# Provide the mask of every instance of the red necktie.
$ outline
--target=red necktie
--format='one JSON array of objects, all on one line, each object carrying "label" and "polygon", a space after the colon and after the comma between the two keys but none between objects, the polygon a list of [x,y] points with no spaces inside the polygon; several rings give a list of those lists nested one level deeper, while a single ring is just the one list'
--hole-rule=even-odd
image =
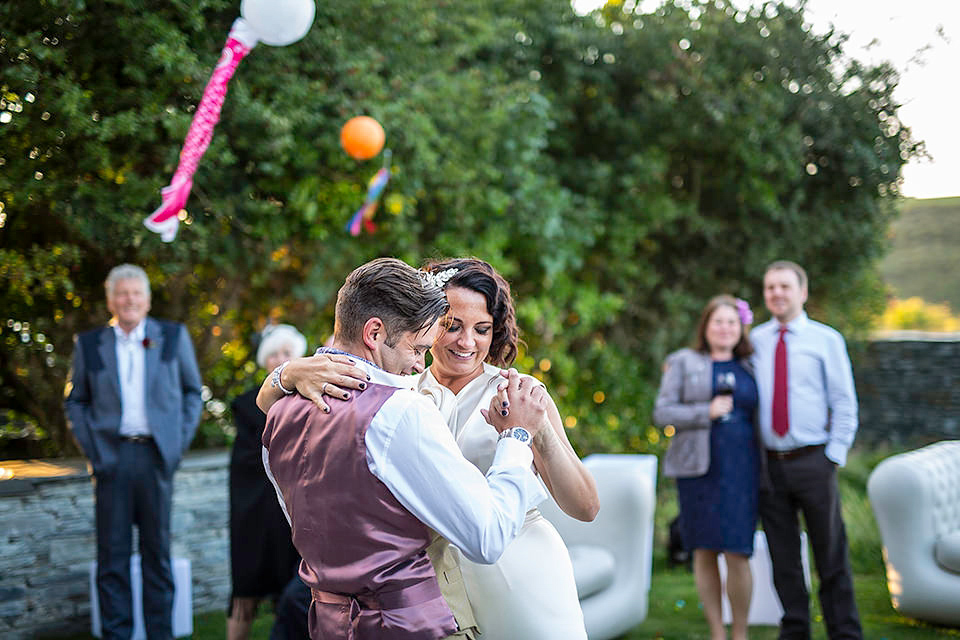
[{"label": "red necktie", "polygon": [[784,335],[787,331],[787,326],[780,326],[779,331],[779,339],[775,350],[774,386],[772,412],[772,419],[773,431],[779,436],[784,436],[789,430],[788,398],[787,389],[788,374],[787,363],[787,353]]}]

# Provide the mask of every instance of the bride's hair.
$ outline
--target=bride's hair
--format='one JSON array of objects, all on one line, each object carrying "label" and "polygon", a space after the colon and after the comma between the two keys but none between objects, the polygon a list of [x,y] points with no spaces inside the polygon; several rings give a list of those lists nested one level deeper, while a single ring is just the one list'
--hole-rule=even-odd
[{"label": "bride's hair", "polygon": [[488,262],[475,258],[461,258],[427,262],[424,269],[432,273],[444,273],[445,277],[451,269],[456,271],[446,279],[445,288],[460,287],[477,292],[484,296],[488,312],[493,317],[493,336],[486,362],[499,367],[508,367],[513,363],[518,353],[518,347],[520,343],[519,332],[516,321],[516,315],[509,284]]}]

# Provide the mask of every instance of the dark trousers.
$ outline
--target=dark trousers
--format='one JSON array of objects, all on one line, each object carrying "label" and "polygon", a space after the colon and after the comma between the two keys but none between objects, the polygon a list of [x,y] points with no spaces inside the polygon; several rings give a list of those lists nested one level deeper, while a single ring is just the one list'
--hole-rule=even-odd
[{"label": "dark trousers", "polygon": [[308,618],[312,599],[310,589],[295,575],[284,589],[275,607],[275,621],[270,633],[270,640],[309,640]]},{"label": "dark trousers", "polygon": [[172,636],[172,619],[174,587],[170,556],[170,520],[172,496],[172,477],[165,471],[160,454],[152,441],[142,442],[123,441],[120,445],[117,468],[113,472],[96,475],[95,482],[97,545],[97,584],[103,635],[104,640],[129,640],[133,632],[133,615],[130,576],[130,558],[132,550],[132,525],[138,526],[141,561],[144,626],[149,640],[170,640]]},{"label": "dark trousers", "polygon": [[855,601],[845,528],[842,519],[837,483],[837,466],[825,456],[821,447],[794,458],[782,460],[770,458],[768,468],[773,489],[761,492],[759,510],[771,557],[775,586],[784,609],[779,638],[783,640],[808,640],[811,636],[808,592],[805,585],[801,561],[799,512],[802,512],[811,544],[816,568],[820,580],[819,599],[830,640],[863,639],[862,631]]}]

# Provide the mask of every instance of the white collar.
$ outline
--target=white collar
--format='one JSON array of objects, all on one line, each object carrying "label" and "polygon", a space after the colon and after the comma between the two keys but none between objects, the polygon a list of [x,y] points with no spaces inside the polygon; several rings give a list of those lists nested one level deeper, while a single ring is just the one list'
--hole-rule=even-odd
[{"label": "white collar", "polygon": [[322,353],[346,355],[354,360],[356,365],[368,374],[372,383],[411,390],[415,389],[419,378],[417,375],[407,375],[393,374],[386,371],[369,361],[359,356],[336,348],[328,347],[321,347],[316,350],[317,355]]},{"label": "white collar", "polygon": [[125,342],[141,342],[145,339],[146,318],[144,318],[129,334],[123,331],[123,329],[117,324],[112,324],[113,329],[118,341]]}]

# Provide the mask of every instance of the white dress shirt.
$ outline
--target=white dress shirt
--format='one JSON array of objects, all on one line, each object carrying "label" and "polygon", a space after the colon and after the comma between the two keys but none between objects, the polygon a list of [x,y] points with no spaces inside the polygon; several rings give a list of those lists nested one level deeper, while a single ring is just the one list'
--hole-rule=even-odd
[{"label": "white dress shirt", "polygon": [[858,408],[851,363],[843,336],[831,327],[809,319],[803,311],[799,316],[787,324],[787,331],[784,335],[787,350],[789,431],[783,436],[778,436],[772,429],[772,408],[775,356],[780,324],[775,318],[752,329],[750,336],[755,352],[752,357],[759,394],[759,421],[765,446],[773,450],[790,450],[809,445],[826,444],[826,456],[839,465],[844,465],[858,427]]},{"label": "white dress shirt", "polygon": [[143,343],[145,336],[146,319],[144,319],[128,334],[117,325],[113,326],[116,338],[116,352],[121,398],[122,413],[119,433],[124,436],[134,436],[151,435],[146,413],[145,398],[146,373],[145,368],[145,348]]},{"label": "white dress shirt", "polygon": [[[442,416],[429,398],[412,391],[417,378],[390,374],[355,357],[357,364],[371,376],[371,382],[400,388],[380,407],[364,435],[368,468],[412,515],[448,540],[473,561],[490,564],[497,560],[522,527],[526,512],[546,498],[542,485],[532,472],[532,449],[527,445],[511,438],[499,441],[494,459],[485,476],[463,456]],[[263,448],[264,467],[272,483],[277,486],[269,467],[268,450]],[[278,496],[286,514],[282,495],[277,487]]]}]

